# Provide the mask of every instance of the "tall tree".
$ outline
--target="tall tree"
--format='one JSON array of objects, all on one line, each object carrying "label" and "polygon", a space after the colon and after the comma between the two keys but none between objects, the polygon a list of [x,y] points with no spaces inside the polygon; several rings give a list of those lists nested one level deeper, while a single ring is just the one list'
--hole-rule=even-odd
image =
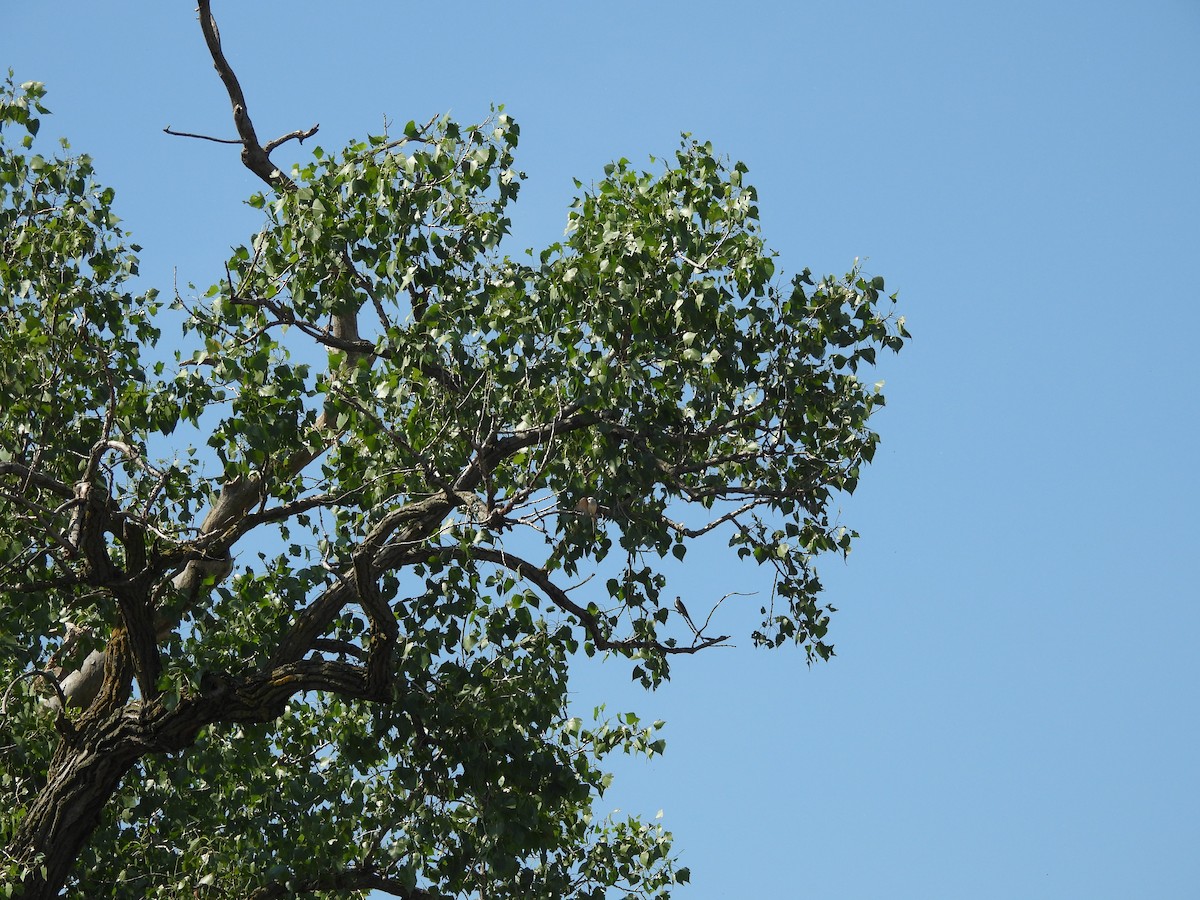
[{"label": "tall tree", "polygon": [[[503,111],[474,127],[440,118],[354,143],[284,174],[270,154],[316,128],[261,143],[208,6],[199,0],[201,30],[231,104],[243,164],[261,179],[262,229],[235,252],[202,298],[130,292],[138,261],[86,156],[34,152],[45,92],[39,83],[7,84],[0,102],[0,613],[5,623],[0,689],[1,893],[19,895],[267,897],[306,893],[346,896],[376,888],[402,898],[663,896],[686,876],[658,825],[592,817],[610,752],[657,754],[663,744],[632,715],[584,723],[567,710],[568,660],[579,651],[624,658],[647,687],[668,677],[670,659],[727,643],[695,597],[690,617],[668,588],[668,575],[696,542],[726,539],[731,553],[769,568],[774,590],[750,628],[757,645],[802,644],[811,660],[832,654],[813,557],[849,548],[852,534],[831,524],[827,507],[838,491],[852,491],[878,440],[867,419],[883,397],[854,373],[907,336],[878,277],[780,278],[758,231],[755,190],[707,144],[686,137],[671,160],[645,172],[620,159],[570,207],[568,237],[526,260],[500,253],[522,177],[513,164],[519,128]],[[174,358],[154,349],[164,330],[183,323]]]}]

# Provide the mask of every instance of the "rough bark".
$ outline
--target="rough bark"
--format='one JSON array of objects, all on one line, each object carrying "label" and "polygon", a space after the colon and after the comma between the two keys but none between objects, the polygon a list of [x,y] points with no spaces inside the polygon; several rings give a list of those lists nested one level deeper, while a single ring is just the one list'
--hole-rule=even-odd
[{"label": "rough bark", "polygon": [[[215,723],[271,721],[281,715],[289,697],[310,690],[334,691],[344,696],[381,701],[391,699],[390,683],[378,677],[378,662],[369,658],[366,667],[331,661],[307,660],[274,668],[270,673],[238,678],[215,673],[203,680],[200,694],[183,698],[173,709],[160,701],[113,704],[105,692],[124,675],[111,664],[105,674],[104,689],[91,709],[67,731],[50,766],[46,783],[31,805],[8,848],[11,858],[30,869],[23,882],[24,897],[39,900],[59,896],[73,865],[99,823],[103,810],[137,760],[151,754],[177,752],[193,744],[202,728]],[[128,658],[128,653],[110,644],[106,659]],[[380,641],[375,655],[390,654],[390,643]]]}]

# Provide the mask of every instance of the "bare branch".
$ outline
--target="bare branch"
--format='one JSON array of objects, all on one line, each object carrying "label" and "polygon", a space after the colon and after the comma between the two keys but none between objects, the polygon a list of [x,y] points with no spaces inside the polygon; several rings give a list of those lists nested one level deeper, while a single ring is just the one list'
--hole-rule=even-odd
[{"label": "bare branch", "polygon": [[263,149],[268,155],[280,146],[290,140],[296,139],[301,145],[304,140],[315,135],[319,129],[319,124],[314,124],[310,129],[304,130],[297,130],[268,142]]},{"label": "bare branch", "polygon": [[288,190],[294,187],[294,183],[271,163],[268,153],[260,143],[248,111],[245,98],[239,82],[223,52],[218,28],[211,12],[211,0],[199,0],[198,9],[202,31],[216,70],[223,83],[230,98],[235,126],[240,137],[242,163],[270,186],[278,190]]},{"label": "bare branch", "polygon": [[242,144],[242,139],[224,139],[200,134],[176,131],[171,128],[171,126],[167,126],[162,130],[168,135],[205,140],[217,143],[231,145],[238,145]]},{"label": "bare branch", "polygon": [[670,527],[683,536],[690,538],[698,537],[709,532],[726,522],[731,521],[736,522],[737,517],[761,505],[761,501],[754,501],[745,504],[714,519],[699,528],[691,528],[664,516],[663,521]]}]

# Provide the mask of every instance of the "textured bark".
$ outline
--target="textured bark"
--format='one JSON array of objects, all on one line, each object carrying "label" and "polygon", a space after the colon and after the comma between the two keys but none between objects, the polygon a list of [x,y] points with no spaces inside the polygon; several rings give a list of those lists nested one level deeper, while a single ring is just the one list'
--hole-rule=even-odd
[{"label": "textured bark", "polygon": [[61,744],[51,765],[46,784],[31,805],[9,848],[16,861],[35,869],[24,879],[25,896],[34,900],[57,897],[73,865],[100,821],[101,813],[123,778],[145,751],[139,736],[140,725],[127,715],[118,714],[92,725]]},{"label": "textured bark", "polygon": [[[65,733],[50,764],[46,782],[29,808],[8,849],[16,861],[32,869],[24,882],[26,898],[57,897],[77,858],[100,821],[103,810],[137,760],[155,748],[153,738],[162,723],[154,721],[168,712],[162,704],[129,703],[135,660],[126,630],[117,628],[103,654],[102,680],[87,711],[78,721],[63,728]],[[203,723],[203,709],[198,707],[192,712],[198,723],[178,733],[185,745],[193,741]]]},{"label": "textured bark", "polygon": [[[279,718],[291,696],[311,690],[334,691],[344,696],[385,702],[391,698],[391,684],[367,677],[374,660],[369,658],[367,667],[331,661],[305,660],[240,679],[215,673],[202,678],[200,695],[183,698],[174,709],[159,701],[119,703],[129,673],[109,667],[96,702],[63,739],[51,763],[46,782],[23,819],[7,851],[16,862],[32,869],[24,880],[24,897],[39,900],[58,896],[74,864],[99,823],[103,811],[136,761],[150,754],[177,752],[193,744],[202,727],[219,722],[266,722]],[[107,660],[130,658],[116,637],[106,651]],[[391,643],[380,640],[378,654],[390,653]]]}]

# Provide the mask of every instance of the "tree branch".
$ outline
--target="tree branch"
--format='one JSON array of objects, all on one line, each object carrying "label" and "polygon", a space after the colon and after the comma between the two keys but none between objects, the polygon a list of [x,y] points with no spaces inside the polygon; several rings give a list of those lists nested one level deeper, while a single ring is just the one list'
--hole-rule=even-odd
[{"label": "tree branch", "polygon": [[295,184],[271,162],[268,152],[260,143],[247,109],[246,102],[241,86],[223,52],[218,28],[211,12],[211,0],[199,0],[198,9],[202,31],[216,70],[225,87],[230,99],[234,121],[242,146],[242,163],[270,186],[278,190],[291,190]]},{"label": "tree branch", "polygon": [[[368,595],[378,574],[428,556],[429,550],[422,545],[436,530],[449,512],[462,503],[462,498],[454,494],[440,493],[404,505],[385,516],[363,540],[355,554],[355,579],[339,578],[301,611],[272,656],[272,665],[282,665],[300,659],[310,650],[345,605],[358,597],[370,617],[372,606],[379,618],[380,635],[385,643],[394,625],[387,622],[390,608],[385,616],[380,606],[387,607],[382,599]],[[365,587],[368,597],[357,596]]]},{"label": "tree branch", "polygon": [[315,124],[310,129],[304,130],[297,130],[270,141],[264,148],[264,152],[268,155],[280,146],[290,140],[294,139],[302,144],[304,140],[315,135],[319,129],[319,124]]},{"label": "tree branch", "polygon": [[510,553],[483,547],[473,547],[469,551],[458,547],[441,547],[434,554],[444,559],[465,562],[475,559],[493,563],[508,569],[534,585],[558,607],[578,619],[598,649],[625,652],[646,650],[667,654],[693,654],[709,647],[720,644],[729,639],[728,635],[701,639],[697,636],[697,643],[686,647],[674,646],[657,641],[632,639],[612,640],[606,636],[596,616],[569,598],[564,590],[552,582],[545,570]]},{"label": "tree branch", "polygon": [[[241,138],[243,163],[270,186],[282,192],[294,190],[296,185],[271,164],[266,150],[259,145],[240,85],[221,49],[219,33],[211,12],[211,0],[200,0],[199,7],[201,27],[216,69],[230,96],[236,127]],[[199,529],[202,536],[225,531],[265,497],[266,487],[263,475],[236,479],[225,484]],[[222,559],[211,559],[207,553],[191,561],[173,580],[173,586],[188,598],[177,610],[180,616],[186,613],[195,603],[208,578],[214,575],[217,582],[223,579],[231,569],[226,549]],[[99,680],[103,667],[103,651],[94,651],[77,671],[63,680],[64,693],[74,705],[86,705],[99,688]],[[352,368],[364,354],[355,311],[335,316],[333,327],[334,341],[356,348],[348,351],[347,365]],[[324,448],[300,450],[278,470],[284,479],[296,475],[320,455]],[[323,411],[316,424],[318,431],[328,427],[328,417]],[[178,618],[173,622],[160,623],[159,632],[177,625]],[[343,253],[342,264],[354,271],[348,255]]]},{"label": "tree branch", "polygon": [[38,472],[34,469],[14,461],[0,461],[0,475],[16,474],[22,477],[22,490],[27,489],[30,484],[47,489],[64,499],[73,499],[74,494],[71,488],[62,482]]},{"label": "tree branch", "polygon": [[369,890],[381,891],[403,900],[434,900],[438,896],[422,889],[406,887],[399,879],[389,877],[369,868],[352,867],[342,871],[318,876],[290,885],[275,881],[258,888],[248,895],[248,900],[273,900],[305,894],[321,892],[345,892]]},{"label": "tree branch", "polygon": [[199,139],[222,144],[233,145],[242,145],[242,139],[225,139],[193,133],[182,132],[173,130],[171,126],[167,126],[162,130],[168,135]]}]

